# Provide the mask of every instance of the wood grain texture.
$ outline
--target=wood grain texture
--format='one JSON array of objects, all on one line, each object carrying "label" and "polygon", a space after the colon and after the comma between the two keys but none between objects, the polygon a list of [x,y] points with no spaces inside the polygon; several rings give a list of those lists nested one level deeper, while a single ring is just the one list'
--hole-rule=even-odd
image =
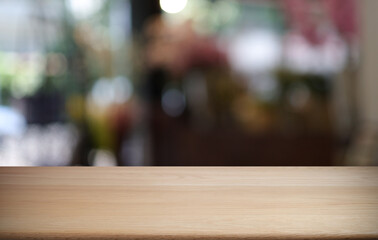
[{"label": "wood grain texture", "polygon": [[0,168],[0,239],[179,239],[378,239],[378,167],[363,168],[343,167],[339,168],[299,167],[242,167],[197,167],[86,168],[82,167],[44,167],[42,168]]}]

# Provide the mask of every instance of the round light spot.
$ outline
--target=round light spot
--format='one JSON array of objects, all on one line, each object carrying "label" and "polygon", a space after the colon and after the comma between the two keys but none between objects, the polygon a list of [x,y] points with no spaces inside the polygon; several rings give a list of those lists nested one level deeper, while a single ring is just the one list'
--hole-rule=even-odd
[{"label": "round light spot", "polygon": [[176,89],[170,89],[166,91],[165,91],[162,97],[162,107],[165,113],[170,116],[175,117],[176,117],[182,114],[185,108],[186,104],[185,97],[182,92]]},{"label": "round light spot", "polygon": [[187,4],[187,0],[160,0],[160,6],[162,10],[168,13],[174,14],[175,13],[181,12],[186,6]]}]

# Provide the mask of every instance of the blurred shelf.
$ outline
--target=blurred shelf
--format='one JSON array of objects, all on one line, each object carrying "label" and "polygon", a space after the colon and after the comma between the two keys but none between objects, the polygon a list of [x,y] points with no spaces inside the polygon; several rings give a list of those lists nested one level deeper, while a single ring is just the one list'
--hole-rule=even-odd
[{"label": "blurred shelf", "polygon": [[274,132],[255,134],[240,130],[241,129],[216,127],[209,130],[199,130],[171,121],[164,120],[155,122],[153,137],[153,147],[154,165],[159,166],[331,166],[335,164],[334,161],[336,149],[335,138],[332,133],[302,134],[286,134],[278,132]]}]

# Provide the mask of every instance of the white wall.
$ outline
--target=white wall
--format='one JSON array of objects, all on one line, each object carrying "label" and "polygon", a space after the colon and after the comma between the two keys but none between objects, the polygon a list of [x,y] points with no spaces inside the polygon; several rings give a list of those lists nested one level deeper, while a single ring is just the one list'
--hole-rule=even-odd
[{"label": "white wall", "polygon": [[358,118],[359,122],[358,131],[353,146],[349,149],[346,161],[346,165],[378,165],[378,0],[362,0],[360,12],[361,40],[360,44],[361,52],[360,70],[359,77],[356,84],[357,88],[357,106],[359,115]]},{"label": "white wall", "polygon": [[361,6],[361,33],[362,37],[361,42],[361,68],[360,77],[357,84],[358,88],[358,103],[360,114],[360,120],[365,124],[369,124],[378,125],[378,0],[363,0]]}]

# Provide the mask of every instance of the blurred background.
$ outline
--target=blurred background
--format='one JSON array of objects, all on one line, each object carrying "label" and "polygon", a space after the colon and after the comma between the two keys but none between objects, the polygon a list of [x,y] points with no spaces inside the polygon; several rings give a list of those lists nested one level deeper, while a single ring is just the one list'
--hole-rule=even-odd
[{"label": "blurred background", "polygon": [[289,166],[378,165],[378,73],[377,18],[378,1],[371,0],[130,0],[0,0],[0,166],[201,166],[209,165],[236,166]]}]

